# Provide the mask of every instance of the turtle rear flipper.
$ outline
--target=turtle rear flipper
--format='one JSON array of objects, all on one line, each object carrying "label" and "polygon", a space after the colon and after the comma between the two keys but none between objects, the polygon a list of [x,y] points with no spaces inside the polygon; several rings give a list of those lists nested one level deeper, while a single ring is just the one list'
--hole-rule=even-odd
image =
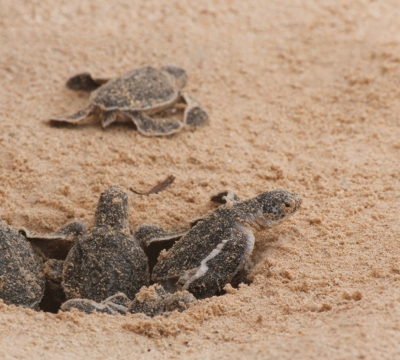
[{"label": "turtle rear flipper", "polygon": [[162,119],[154,120],[145,114],[134,111],[125,111],[124,113],[131,118],[131,119],[136,126],[138,131],[142,134],[146,136],[165,136],[173,134],[180,131],[183,127],[183,125],[180,121],[171,119]]},{"label": "turtle rear flipper", "polygon": [[50,121],[51,124],[63,123],[78,124],[82,123],[90,117],[97,114],[99,112],[98,111],[97,107],[93,105],[89,105],[83,109],[71,115],[55,117],[51,118]]},{"label": "turtle rear flipper", "polygon": [[191,127],[201,127],[206,125],[209,121],[209,117],[200,102],[192,96],[186,93],[181,93],[182,96],[187,105],[184,112],[184,118],[183,123]]},{"label": "turtle rear flipper", "polygon": [[109,81],[109,79],[95,79],[88,73],[81,73],[71,77],[66,83],[66,87],[69,89],[74,91],[91,92],[93,91],[102,85]]}]

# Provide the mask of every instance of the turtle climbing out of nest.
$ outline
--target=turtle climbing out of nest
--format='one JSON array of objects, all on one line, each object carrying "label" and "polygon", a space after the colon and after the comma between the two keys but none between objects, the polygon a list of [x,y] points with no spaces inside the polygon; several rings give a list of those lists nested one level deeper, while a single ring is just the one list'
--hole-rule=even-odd
[{"label": "turtle climbing out of nest", "polygon": [[100,302],[117,293],[122,292],[132,299],[138,291],[149,283],[149,271],[147,259],[139,244],[131,235],[128,222],[129,218],[128,195],[118,187],[112,187],[102,192],[99,201],[92,230],[72,247],[64,262],[62,276],[62,285],[67,299],[82,298]]},{"label": "turtle climbing out of nest", "polygon": [[[140,133],[147,136],[161,136],[170,135],[180,131],[185,127],[192,128],[201,127],[208,123],[209,118],[203,106],[192,96],[182,91],[187,81],[186,70],[172,66],[165,66],[158,69],[148,66],[133,70],[113,79],[93,79],[89,73],[78,74],[68,80],[66,85],[70,90],[90,92],[90,104],[83,109],[71,115],[50,118],[50,123],[63,123],[79,124],[92,117],[100,119],[104,128],[115,122],[123,122],[132,121]],[[180,102],[186,104],[183,116],[183,122],[173,119],[163,118],[155,119],[150,116],[172,108]]]},{"label": "turtle climbing out of nest", "polygon": [[[193,227],[185,232],[169,233],[154,225],[142,225],[136,231],[135,236],[145,249],[145,253],[152,246],[157,245],[159,249],[164,241],[170,249],[166,252],[160,255],[157,262],[152,270],[151,280],[162,285],[168,291],[188,291],[198,298],[204,298],[222,291],[225,285],[231,282],[237,273],[243,268],[253,249],[254,241],[254,236],[245,224],[251,223],[264,227],[273,227],[294,214],[300,207],[302,200],[299,195],[283,190],[273,190],[261,194],[249,200],[240,201],[239,197],[228,192],[222,193],[211,199],[216,202],[228,202],[204,217],[196,220]],[[171,242],[180,237],[171,247]]]}]

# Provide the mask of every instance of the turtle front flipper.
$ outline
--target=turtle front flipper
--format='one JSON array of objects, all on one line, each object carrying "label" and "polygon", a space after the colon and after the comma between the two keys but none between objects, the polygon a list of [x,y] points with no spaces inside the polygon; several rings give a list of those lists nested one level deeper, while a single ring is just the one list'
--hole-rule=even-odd
[{"label": "turtle front flipper", "polygon": [[138,227],[134,234],[135,239],[140,243],[142,247],[146,248],[150,246],[153,242],[160,242],[160,243],[164,242],[173,241],[174,242],[179,239],[187,233],[189,229],[173,232],[167,231],[160,227],[155,225],[149,224],[145,224]]},{"label": "turtle front flipper", "polygon": [[209,117],[207,113],[199,101],[192,96],[186,93],[181,93],[182,96],[187,105],[184,112],[184,124],[185,124],[191,127],[201,127],[206,125],[209,121]]},{"label": "turtle front flipper", "polygon": [[93,91],[102,85],[109,81],[109,79],[95,79],[88,73],[81,73],[71,77],[66,83],[66,87],[69,89],[74,91],[91,92]]},{"label": "turtle front flipper", "polygon": [[54,117],[50,119],[50,123],[54,124],[59,123],[63,123],[78,124],[83,122],[86,120],[90,117],[97,114],[98,113],[98,109],[95,105],[90,105],[85,108],[71,115],[66,116]]},{"label": "turtle front flipper", "polygon": [[228,190],[221,192],[211,197],[211,201],[217,203],[222,204],[226,204],[229,202],[233,203],[242,201],[241,200],[240,197],[234,193]]},{"label": "turtle front flipper", "polygon": [[[217,193],[218,194],[212,196],[210,200],[214,203],[219,204],[221,205],[219,206],[225,205],[232,206],[234,203],[242,201],[240,197],[234,193],[228,190],[227,190]],[[205,216],[201,216],[193,219],[190,221],[190,225],[193,227],[198,223],[208,217],[207,216],[206,214]]]},{"label": "turtle front flipper", "polygon": [[46,259],[53,259],[64,260],[72,247],[81,237],[85,235],[88,230],[86,225],[81,222],[77,221],[68,224],[55,232],[46,234],[36,233],[23,228],[19,230],[19,233],[25,237],[32,245],[34,249],[38,249],[44,255]]},{"label": "turtle front flipper", "polygon": [[173,246],[175,242],[188,233],[189,229],[173,232],[169,232],[158,226],[149,224],[145,224],[138,227],[134,234],[134,238],[139,242],[148,258],[150,271],[151,272],[157,262],[160,253],[164,250],[169,250]]},{"label": "turtle front flipper", "polygon": [[180,121],[171,119],[162,119],[154,120],[148,116],[142,113],[134,111],[126,111],[123,113],[130,117],[133,122],[136,126],[138,131],[142,134],[146,136],[165,136],[173,134],[180,131],[183,127],[183,125]]}]

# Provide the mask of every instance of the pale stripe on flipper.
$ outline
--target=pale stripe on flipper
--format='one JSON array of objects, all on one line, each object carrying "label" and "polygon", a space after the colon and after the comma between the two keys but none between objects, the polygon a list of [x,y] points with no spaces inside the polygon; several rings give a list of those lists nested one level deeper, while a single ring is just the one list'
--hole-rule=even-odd
[{"label": "pale stripe on flipper", "polygon": [[209,269],[209,268],[206,263],[215,257],[220,253],[227,242],[232,239],[232,235],[231,238],[223,240],[222,242],[217,245],[215,249],[213,249],[209,255],[201,261],[201,264],[197,272],[191,277],[186,281],[182,288],[182,290],[187,290],[192,282],[201,277],[205,275]]},{"label": "pale stripe on flipper", "polygon": [[[202,260],[199,268],[196,273],[187,280],[183,286],[181,290],[188,290],[190,284],[199,278],[205,275],[209,269],[207,262],[214,258],[219,254],[220,254],[224,247],[228,241],[234,241],[234,235],[232,234],[230,238],[224,240],[216,246],[207,257]],[[253,249],[255,240],[254,236],[251,231],[248,230],[245,226],[241,224],[237,224],[237,227],[241,233],[242,232],[246,239],[246,246],[241,256],[242,260],[240,265],[232,276],[234,276],[240,268],[251,253]]]}]

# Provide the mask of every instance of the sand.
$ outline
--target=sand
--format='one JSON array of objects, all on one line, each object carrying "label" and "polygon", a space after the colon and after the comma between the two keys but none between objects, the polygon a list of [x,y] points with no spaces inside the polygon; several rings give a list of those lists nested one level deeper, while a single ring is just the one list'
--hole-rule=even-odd
[{"label": "sand", "polygon": [[[145,191],[171,174],[177,178],[170,187],[156,195],[142,196],[130,192],[130,225],[133,231],[140,224],[153,223],[175,231],[187,226],[189,221],[214,209],[209,197],[222,189],[231,189],[245,199],[276,187],[302,194],[303,206],[294,217],[274,229],[255,231],[253,284],[228,289],[228,294],[203,300],[186,312],[147,320],[140,315],[118,316],[36,312],[2,304],[0,308],[0,359],[179,359],[392,359],[400,357],[400,266],[399,227],[400,173],[400,13],[397,0],[212,1],[193,2],[171,1],[35,1],[13,2],[2,0],[0,23],[0,217],[15,228],[25,227],[33,231],[53,231],[75,218],[91,226],[100,191],[113,184]],[[167,138],[148,138],[140,135],[131,125],[118,124],[103,130],[98,122],[78,127],[51,127],[44,121],[52,116],[71,113],[87,105],[87,96],[76,94],[63,87],[67,77],[86,70],[97,76],[113,76],[147,64],[155,66],[174,64],[186,68],[189,75],[187,90],[200,99],[210,114],[210,126],[194,131],[185,131]]]}]

